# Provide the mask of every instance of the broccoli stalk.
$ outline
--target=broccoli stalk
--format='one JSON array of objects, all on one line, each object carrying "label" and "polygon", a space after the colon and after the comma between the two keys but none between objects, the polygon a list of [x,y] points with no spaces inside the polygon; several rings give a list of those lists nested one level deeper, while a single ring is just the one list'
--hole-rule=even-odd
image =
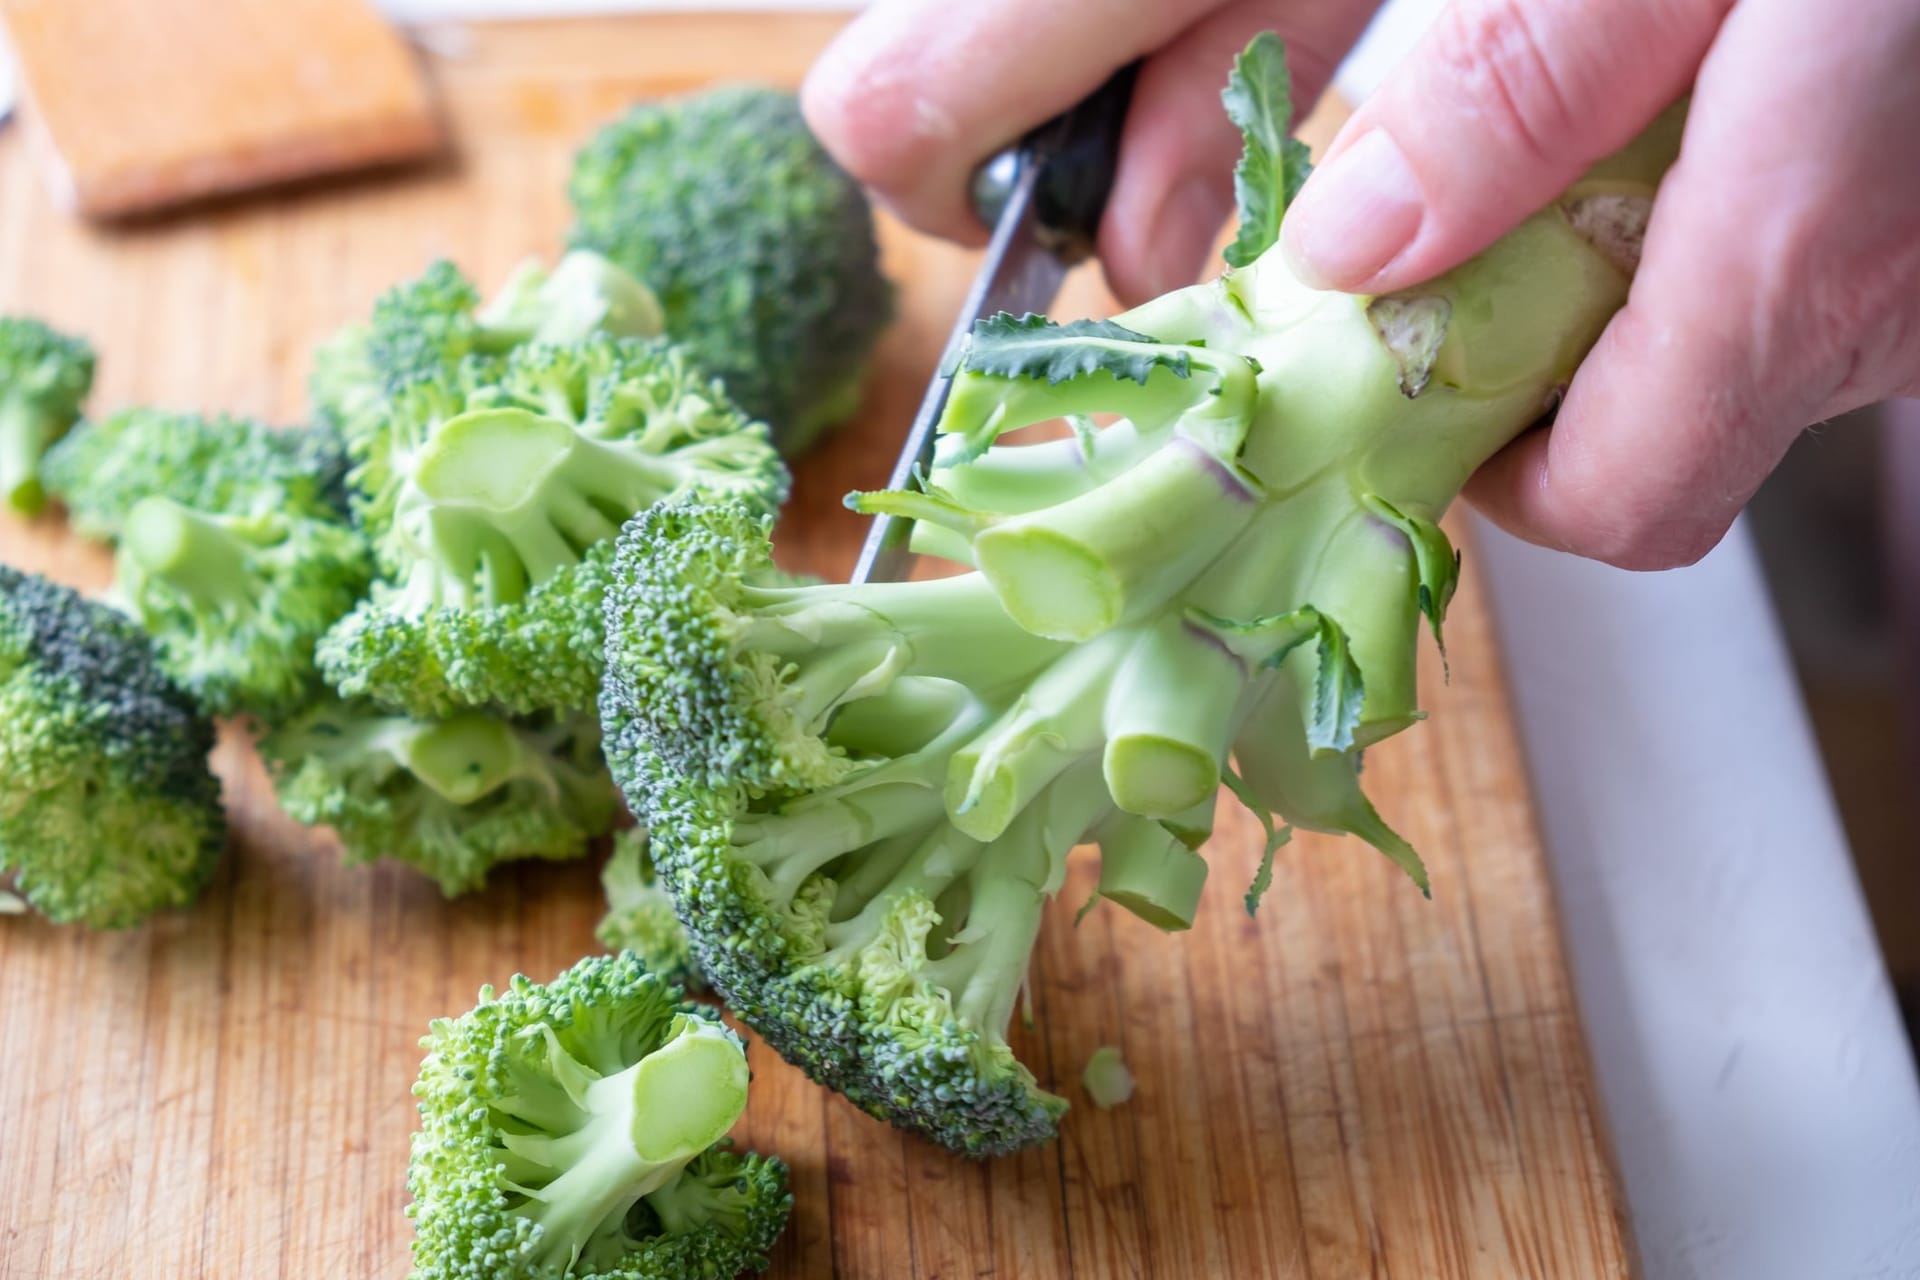
[{"label": "broccoli stalk", "polygon": [[[764,591],[743,585],[770,557],[764,521],[740,507],[666,503],[623,532],[607,602],[607,673],[601,703],[611,765],[643,819],[702,971],[745,1019],[787,1056],[871,1111],[962,1151],[1004,1152],[1051,1136],[1061,1104],[1013,1059],[1004,1038],[1046,899],[1059,889],[1067,849],[1089,839],[1101,849],[1100,895],[1165,928],[1191,925],[1206,867],[1197,855],[1224,782],[1270,832],[1251,908],[1292,823],[1362,836],[1428,889],[1420,858],[1376,813],[1358,786],[1360,752],[1419,719],[1414,658],[1422,616],[1438,637],[1459,564],[1437,521],[1473,469],[1545,411],[1627,292],[1617,217],[1592,217],[1591,201],[1646,205],[1677,140],[1670,119],[1473,261],[1409,294],[1370,299],[1306,289],[1271,244],[1303,162],[1284,136],[1289,109],[1278,41],[1267,35],[1242,55],[1226,98],[1249,137],[1237,271],[1106,321],[982,320],[959,355],[934,468],[913,492],[853,495],[852,507],[914,518],[928,547],[973,569],[942,581]],[[1057,417],[1070,422],[1074,439],[1030,446],[999,442],[1006,433]]]},{"label": "broccoli stalk", "polygon": [[36,320],[23,317],[0,317],[0,502],[20,515],[35,515],[44,507],[45,495],[39,472],[42,458],[48,448],[64,436],[77,419],[93,382],[95,359],[90,345],[81,339],[60,334]]},{"label": "broccoli stalk", "polygon": [[310,699],[319,681],[312,651],[320,634],[354,605],[370,578],[370,559],[361,536],[338,519],[273,512],[220,516],[197,511],[156,495],[140,501],[129,511],[117,555],[119,594],[155,642],[163,666],[213,714],[251,713],[271,720],[294,711]]},{"label": "broccoli stalk", "polygon": [[162,673],[147,639],[129,619],[42,578],[0,566],[0,876],[11,874],[16,892],[49,920],[106,929],[133,926],[160,909],[190,904],[211,877],[226,837],[218,782],[208,768],[214,727]]},{"label": "broccoli stalk", "polygon": [[692,1275],[728,1276],[765,1266],[764,1252],[783,1227],[791,1204],[780,1162],[733,1154],[723,1140],[746,1106],[749,1076],[743,1045],[710,1011],[682,1003],[679,991],[628,956],[587,959],[544,986],[517,976],[504,994],[483,987],[478,1007],[456,1019],[438,1019],[422,1043],[428,1050],[415,1089],[422,1121],[409,1171],[415,1279],[553,1277],[666,1280]]},{"label": "broccoli stalk", "polygon": [[591,724],[572,720],[548,724],[518,723],[477,711],[434,722],[384,714],[364,706],[329,702],[274,730],[260,743],[284,810],[301,823],[334,827],[348,862],[358,865],[390,857],[434,879],[449,898],[479,887],[495,864],[521,858],[566,859],[584,855],[589,841],[611,829],[620,807],[599,755],[599,736]]},{"label": "broccoli stalk", "polygon": [[787,474],[760,425],[740,417],[710,381],[690,369],[679,351],[663,344],[593,338],[570,346],[521,346],[495,367],[469,368],[463,379],[420,382],[398,396],[355,477],[363,498],[361,517],[374,536],[386,574],[370,595],[321,642],[321,668],[340,691],[427,717],[464,707],[494,705],[516,713],[575,711],[592,705],[601,672],[601,595],[613,538],[627,518],[664,498],[690,492],[738,496],[771,511],[786,494]]}]

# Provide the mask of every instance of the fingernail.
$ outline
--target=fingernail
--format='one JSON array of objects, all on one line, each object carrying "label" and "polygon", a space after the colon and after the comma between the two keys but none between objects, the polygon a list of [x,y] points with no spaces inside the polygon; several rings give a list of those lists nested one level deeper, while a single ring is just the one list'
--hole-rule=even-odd
[{"label": "fingernail", "polygon": [[1216,185],[1202,178],[1192,176],[1176,187],[1161,208],[1147,246],[1146,262],[1143,271],[1150,297],[1195,284],[1198,274],[1227,220],[1230,209]]},{"label": "fingernail", "polygon": [[1314,173],[1286,213],[1282,231],[1282,251],[1297,277],[1314,289],[1352,288],[1366,281],[1395,258],[1412,242],[1422,219],[1423,203],[1418,184],[1400,148],[1383,129],[1371,130]]}]

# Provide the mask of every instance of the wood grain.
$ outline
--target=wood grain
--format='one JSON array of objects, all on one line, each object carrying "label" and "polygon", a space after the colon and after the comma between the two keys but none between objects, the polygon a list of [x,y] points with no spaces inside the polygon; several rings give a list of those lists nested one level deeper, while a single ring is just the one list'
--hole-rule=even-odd
[{"label": "wood grain", "polygon": [[290,179],[419,157],[438,147],[443,135],[426,83],[404,38],[364,0],[42,0],[4,0],[0,6],[29,102],[26,125],[38,141],[45,174],[59,198],[91,216],[121,216]]},{"label": "wood grain", "polygon": [[[1057,1145],[984,1166],[952,1157],[876,1123],[755,1046],[755,1095],[739,1136],[792,1162],[798,1210],[776,1257],[775,1276],[914,1277],[1613,1277],[1628,1273],[1627,1252],[1500,669],[1470,553],[1451,624],[1452,685],[1424,668],[1432,721],[1369,755],[1372,794],[1428,858],[1436,893],[1426,903],[1386,861],[1352,841],[1296,839],[1257,922],[1239,904],[1258,847],[1252,822],[1231,809],[1208,851],[1215,872],[1195,931],[1167,937],[1110,908],[1071,925],[1094,871],[1080,855],[1042,936],[1034,979],[1035,1025],[1014,1035],[1021,1058],[1076,1104]],[[521,970],[544,979],[589,950],[600,905],[593,862],[509,870],[486,891],[450,904],[409,874],[341,868],[330,840],[282,819],[242,736],[229,730],[218,759],[236,821],[233,853],[199,908],[120,935],[90,935],[21,919],[0,924],[0,1278],[395,1276],[405,1269],[404,1176],[418,1038],[430,1017],[463,1009],[478,986]],[[96,409],[136,400],[297,416],[310,347],[433,254],[450,254],[486,282],[557,242],[568,154],[591,125],[632,98],[748,73],[791,84],[834,25],[824,17],[756,16],[593,21],[477,28],[469,56],[434,66],[462,152],[457,166],[222,207],[195,218],[108,236],[59,217],[23,173],[19,138],[0,136],[0,308],[30,308],[94,336],[104,354]],[[803,464],[780,538],[789,563],[828,574],[849,568],[861,528],[837,503],[845,489],[879,484],[970,272],[971,256],[885,226],[886,251],[905,298],[861,419]],[[105,580],[105,559],[47,520],[0,523],[0,556],[88,586]],[[1105,1113],[1086,1102],[1077,1077],[1091,1050],[1118,1044],[1139,1080],[1132,1103]],[[1082,314],[1109,305],[1085,272],[1057,310]]]}]

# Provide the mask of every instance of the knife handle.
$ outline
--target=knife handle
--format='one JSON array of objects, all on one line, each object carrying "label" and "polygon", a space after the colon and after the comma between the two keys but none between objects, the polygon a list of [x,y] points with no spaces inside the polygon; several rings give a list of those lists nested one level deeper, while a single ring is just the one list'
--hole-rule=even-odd
[{"label": "knife handle", "polygon": [[1075,106],[1031,131],[1019,143],[995,156],[977,170],[971,187],[975,213],[990,227],[996,224],[1009,192],[1025,166],[1040,165],[1034,196],[1036,234],[1056,256],[1071,266],[1091,256],[1097,232],[1113,183],[1122,133],[1140,64],[1137,60],[1118,69],[1099,88]]}]

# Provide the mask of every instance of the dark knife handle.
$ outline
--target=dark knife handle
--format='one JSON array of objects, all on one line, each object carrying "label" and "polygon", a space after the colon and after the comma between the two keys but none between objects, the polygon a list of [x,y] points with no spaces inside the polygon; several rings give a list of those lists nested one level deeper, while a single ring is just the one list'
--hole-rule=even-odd
[{"label": "dark knife handle", "polygon": [[1140,64],[1137,60],[1118,69],[1099,89],[1065,112],[1033,130],[1014,146],[988,160],[975,174],[972,194],[975,211],[989,227],[996,224],[1008,193],[1025,165],[1040,166],[1034,201],[1036,230],[1045,245],[1064,262],[1074,265],[1092,255],[1097,232],[1114,180],[1122,133]]}]

